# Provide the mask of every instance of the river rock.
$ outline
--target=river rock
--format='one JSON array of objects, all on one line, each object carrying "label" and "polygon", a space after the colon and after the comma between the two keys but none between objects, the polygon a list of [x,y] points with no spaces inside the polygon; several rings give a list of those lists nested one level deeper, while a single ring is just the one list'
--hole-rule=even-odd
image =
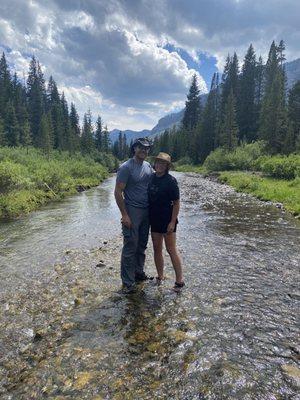
[{"label": "river rock", "polygon": [[294,385],[300,388],[300,368],[297,367],[292,365],[286,364],[284,365],[282,365],[281,368],[284,374],[287,378],[291,379]]},{"label": "river rock", "polygon": [[98,264],[96,264],[96,267],[99,268],[105,267],[106,265],[103,260],[100,260]]}]

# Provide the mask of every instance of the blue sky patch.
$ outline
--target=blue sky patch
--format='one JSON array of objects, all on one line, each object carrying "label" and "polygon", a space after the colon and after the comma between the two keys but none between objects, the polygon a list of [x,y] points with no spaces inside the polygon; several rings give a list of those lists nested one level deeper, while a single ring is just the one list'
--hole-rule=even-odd
[{"label": "blue sky patch", "polygon": [[177,52],[180,56],[187,64],[189,69],[194,69],[199,72],[199,73],[203,78],[207,84],[207,88],[209,89],[212,77],[214,73],[218,71],[216,64],[217,60],[214,56],[209,56],[205,53],[200,52],[197,54],[199,58],[200,62],[198,64],[183,48],[177,48],[170,44],[168,44],[163,47],[170,52]]}]

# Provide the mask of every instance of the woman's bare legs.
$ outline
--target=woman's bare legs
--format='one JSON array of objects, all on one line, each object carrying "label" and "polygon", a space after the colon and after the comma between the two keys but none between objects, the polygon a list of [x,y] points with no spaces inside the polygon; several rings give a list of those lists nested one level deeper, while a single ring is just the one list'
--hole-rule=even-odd
[{"label": "woman's bare legs", "polygon": [[176,234],[177,233],[174,232],[166,234],[165,233],[164,237],[166,248],[171,258],[172,263],[175,271],[176,278],[176,282],[179,283],[183,283],[182,266],[181,259],[176,247]]},{"label": "woman's bare legs", "polygon": [[154,259],[157,271],[158,277],[161,280],[165,279],[164,278],[164,261],[162,252],[163,246],[163,234],[154,232],[151,232],[154,254]]}]

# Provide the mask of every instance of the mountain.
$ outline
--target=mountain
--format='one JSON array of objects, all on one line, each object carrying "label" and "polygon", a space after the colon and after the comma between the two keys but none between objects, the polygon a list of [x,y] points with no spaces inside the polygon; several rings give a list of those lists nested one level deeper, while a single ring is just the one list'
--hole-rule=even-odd
[{"label": "mountain", "polygon": [[288,88],[291,88],[296,82],[296,81],[300,80],[300,58],[293,61],[285,63],[285,67],[287,78],[287,84]]},{"label": "mountain", "polygon": [[[184,113],[184,109],[183,109],[176,113],[169,114],[161,118],[155,126],[150,130],[135,131],[129,130],[121,131],[126,134],[127,142],[128,144],[133,139],[140,137],[150,136],[154,136],[158,135],[166,130],[178,125],[181,121],[183,117]],[[285,63],[285,67],[287,78],[287,84],[288,90],[294,85],[296,81],[300,80],[300,58],[293,61]],[[118,138],[119,130],[114,129],[114,130],[110,132],[110,136],[112,143]],[[201,95],[201,105],[205,105],[207,98],[208,94]]]},{"label": "mountain", "polygon": [[178,125],[181,120],[182,120],[184,113],[184,109],[182,109],[182,110],[176,113],[169,114],[164,117],[162,117],[151,131],[150,136],[154,136],[175,125]]},{"label": "mountain", "polygon": [[[130,143],[132,139],[133,140],[137,138],[142,137],[150,136],[151,132],[150,130],[145,130],[147,129],[140,131],[125,130],[121,132],[126,135],[126,139],[127,143]],[[120,130],[116,129],[115,129],[111,131],[110,132],[110,139],[113,144],[118,138],[118,137]]]}]

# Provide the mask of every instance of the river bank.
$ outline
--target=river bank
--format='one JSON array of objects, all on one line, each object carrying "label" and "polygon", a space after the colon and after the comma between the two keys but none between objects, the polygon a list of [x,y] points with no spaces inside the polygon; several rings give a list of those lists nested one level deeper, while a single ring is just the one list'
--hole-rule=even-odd
[{"label": "river bank", "polygon": [[108,168],[113,161],[108,154],[102,160],[105,165],[95,162],[92,158],[78,154],[71,155],[66,152],[53,151],[48,155],[37,149],[33,148],[6,148],[4,147],[0,149],[0,219],[11,219],[29,213],[50,202],[60,200],[66,196],[99,185],[109,174]]},{"label": "river bank", "polygon": [[183,165],[181,166],[176,166],[176,171],[181,172],[192,172],[201,174],[205,178],[212,179],[217,179],[219,182],[227,184],[234,188],[236,191],[250,194],[263,201],[271,201],[275,205],[288,211],[298,218],[300,214],[300,181],[299,177],[292,180],[277,179],[265,176],[260,172],[250,171],[208,171],[203,166]]},{"label": "river bank", "polygon": [[[192,174],[174,174],[178,180],[181,192],[182,204],[178,228],[178,246],[184,261],[184,274],[187,285],[180,295],[171,290],[174,282],[174,272],[166,254],[166,272],[168,279],[159,287],[152,282],[141,285],[138,293],[130,297],[120,294],[120,269],[119,262],[122,243],[120,232],[119,212],[113,200],[114,179],[110,178],[101,186],[74,197],[75,204],[71,212],[69,201],[60,203],[66,214],[48,207],[24,218],[33,238],[36,230],[42,245],[37,241],[29,248],[28,234],[20,237],[20,221],[11,222],[14,231],[9,231],[12,240],[6,268],[0,269],[2,285],[0,289],[1,397],[5,400],[20,400],[48,398],[59,400],[72,399],[93,399],[140,400],[179,398],[215,400],[271,398],[296,400],[300,382],[297,364],[299,358],[297,312],[299,301],[299,222],[283,211],[245,194],[235,192],[233,188]],[[37,261],[32,261],[35,252],[40,252],[38,260],[48,258],[47,245],[52,253],[58,240],[65,249],[61,261],[36,266]],[[146,273],[156,274],[150,242],[146,259]],[[24,247],[29,250],[28,264],[24,256],[19,260],[19,249]],[[85,237],[94,244],[86,248],[82,243]],[[48,221],[41,230],[40,222],[45,220],[47,211]],[[59,216],[53,229],[51,218]]]}]

